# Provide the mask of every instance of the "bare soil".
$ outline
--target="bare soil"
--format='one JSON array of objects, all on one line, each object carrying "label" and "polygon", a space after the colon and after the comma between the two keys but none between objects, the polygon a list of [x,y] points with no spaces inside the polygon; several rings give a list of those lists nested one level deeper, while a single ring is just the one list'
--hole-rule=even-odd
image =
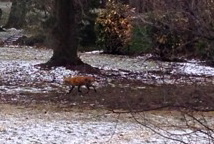
[{"label": "bare soil", "polygon": [[30,106],[30,105],[41,104],[51,104],[56,105],[59,107],[69,108],[70,107],[92,109],[101,108],[110,110],[121,109],[128,111],[143,111],[163,109],[178,109],[182,108],[195,110],[200,111],[209,111],[213,110],[214,91],[212,85],[172,85],[168,84],[158,85],[146,84],[140,81],[136,80],[121,79],[118,77],[117,79],[103,87],[97,89],[97,93],[92,90],[87,93],[85,88],[82,88],[82,93],[79,93],[76,88],[69,94],[67,94],[68,89],[65,91],[57,91],[46,93],[36,93],[26,92],[14,94],[0,94],[1,102],[2,103]]},{"label": "bare soil", "polygon": [[[92,90],[87,94],[84,88],[82,93],[78,93],[76,87],[71,94],[66,94],[69,89],[61,87],[61,84],[52,83],[43,79],[52,77],[52,71],[47,72],[44,70],[34,70],[33,65],[26,65],[25,63],[43,62],[47,60],[51,57],[52,52],[51,50],[20,48],[1,48],[1,53],[0,57],[2,65],[1,68],[0,83],[2,87],[0,91],[0,102],[4,104],[12,104],[28,106],[36,104],[52,104],[61,107],[68,107],[90,108],[94,109],[99,108],[114,110],[115,109],[122,109],[128,111],[142,111],[162,109],[178,109],[182,108],[203,111],[208,111],[214,109],[213,101],[214,97],[213,82],[213,76],[206,77],[206,76],[185,75],[180,73],[171,73],[176,70],[168,66],[170,64],[151,61],[145,61],[146,58],[134,58],[130,57],[94,54],[80,54],[81,59],[85,62],[100,69],[100,74],[95,75],[98,80],[97,93]],[[65,69],[59,69],[57,73],[61,77],[58,79],[62,79],[61,73],[68,75],[72,73]],[[15,89],[15,92],[9,93],[5,88]],[[53,90],[41,91],[43,90],[37,91],[39,89],[51,89]],[[79,72],[78,74],[86,75],[88,74]],[[25,87],[25,91],[21,90]]]},{"label": "bare soil", "polygon": [[[125,143],[129,144],[138,143],[175,143],[175,141],[164,138],[152,132],[148,126],[152,126],[155,131],[159,128],[167,128],[160,134],[167,134],[168,130],[174,133],[180,133],[176,139],[183,139],[183,132],[192,131],[186,125],[187,119],[183,119],[183,114],[181,110],[195,110],[206,111],[213,110],[213,93],[214,93],[212,81],[213,77],[207,77],[190,75],[174,74],[170,73],[157,66],[154,62],[142,62],[142,59],[128,58],[128,57],[84,54],[80,56],[86,62],[100,69],[101,73],[95,75],[98,80],[97,88],[97,92],[91,91],[87,94],[87,89],[82,88],[83,93],[79,93],[76,87],[71,94],[67,94],[69,87],[63,87],[62,84],[52,81],[54,76],[59,83],[63,76],[72,75],[88,75],[88,73],[73,71],[63,68],[48,70],[44,70],[36,68],[32,65],[44,62],[50,58],[51,51],[25,48],[0,48],[0,143],[76,143]],[[187,135],[192,143],[208,143],[209,137],[205,139],[203,134],[193,133],[194,140]],[[213,113],[210,114],[205,121],[209,121],[209,127],[213,126]],[[134,111],[140,111],[143,113],[129,113]],[[146,66],[151,66],[150,69],[145,71]],[[170,111],[173,109],[180,111]],[[174,136],[168,135],[174,138]]]}]

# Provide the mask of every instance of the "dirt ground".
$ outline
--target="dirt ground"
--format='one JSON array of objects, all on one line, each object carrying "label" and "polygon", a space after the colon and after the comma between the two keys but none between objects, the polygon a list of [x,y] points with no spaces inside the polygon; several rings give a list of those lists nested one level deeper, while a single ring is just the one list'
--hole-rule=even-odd
[{"label": "dirt ground", "polygon": [[[146,62],[141,59],[118,56],[110,56],[95,54],[84,54],[80,56],[84,61],[102,70],[101,74],[93,75],[97,78],[96,93],[92,90],[87,94],[87,89],[82,87],[82,93],[79,94],[76,87],[70,94],[66,94],[70,89],[62,85],[63,76],[85,75],[89,74],[69,70],[62,67],[49,70],[43,70],[33,65],[44,62],[49,59],[51,55],[51,51],[47,50],[24,48],[0,48],[0,143],[61,143],[65,144],[76,143],[121,143],[125,144],[154,143],[160,144],[165,143],[176,143],[151,132],[151,126],[155,131],[158,128],[168,128],[160,134],[165,134],[170,137],[175,137],[168,134],[168,130],[173,133],[178,133],[178,139],[183,139],[183,132],[191,132],[190,127],[185,127],[187,119],[183,119],[183,112],[181,115],[179,110],[200,110],[204,111],[213,110],[213,93],[214,93],[212,81],[213,77],[209,77],[205,81],[201,81],[201,77],[178,74],[172,74],[162,69],[153,62]],[[203,134],[193,133],[194,142],[191,138],[191,143],[207,143],[210,137],[205,139]],[[213,125],[213,113],[206,118],[210,125]],[[129,113],[134,111],[143,112],[141,113]],[[147,67],[151,68],[151,71],[144,69]],[[148,120],[147,124],[143,123],[144,120]],[[57,82],[53,81],[54,76]],[[182,125],[177,126],[178,122]],[[136,120],[132,114],[135,114]],[[140,124],[136,121],[140,120]]]},{"label": "dirt ground", "polygon": [[214,91],[211,85],[202,86],[184,85],[159,85],[146,84],[136,80],[127,80],[116,78],[118,79],[105,86],[100,88],[98,87],[96,92],[90,90],[88,94],[86,89],[82,87],[82,93],[79,93],[76,88],[69,94],[67,94],[68,88],[63,91],[57,91],[46,93],[36,93],[26,92],[14,94],[1,94],[1,103],[30,106],[30,105],[41,104],[51,104],[66,108],[79,108],[94,109],[101,108],[111,110],[122,109],[126,111],[142,111],[155,110],[178,109],[182,108],[206,111],[213,110],[213,97]]},{"label": "dirt ground", "polygon": [[[128,111],[144,111],[165,108],[173,109],[184,108],[198,110],[213,110],[214,107],[212,103],[214,98],[213,81],[213,76],[196,76],[188,74],[185,75],[179,72],[176,67],[171,67],[171,64],[152,61],[146,61],[147,57],[134,58],[130,57],[122,56],[103,55],[90,53],[79,54],[83,61],[91,65],[100,69],[101,73],[94,76],[97,78],[97,92],[91,91],[86,95],[86,88],[82,88],[83,92],[79,94],[76,87],[71,94],[66,94],[69,89],[59,84],[52,81],[53,76],[57,78],[57,80],[62,81],[63,76],[74,75],[87,75],[87,73],[80,73],[63,68],[49,70],[42,70],[35,67],[35,63],[41,63],[49,59],[52,54],[52,50],[25,48],[1,48],[0,63],[1,80],[0,95],[1,103],[21,105],[48,104],[58,105],[61,107],[97,108],[112,109],[122,109]],[[203,69],[195,66],[195,69]]]}]

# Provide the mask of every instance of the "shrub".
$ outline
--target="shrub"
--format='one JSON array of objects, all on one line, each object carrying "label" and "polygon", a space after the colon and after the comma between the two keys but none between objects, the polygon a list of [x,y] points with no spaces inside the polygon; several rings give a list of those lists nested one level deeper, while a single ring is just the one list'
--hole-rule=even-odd
[{"label": "shrub", "polygon": [[165,13],[165,14],[155,18],[151,17],[149,18],[153,18],[152,22],[153,20],[154,25],[152,29],[152,39],[154,43],[154,46],[153,53],[159,56],[161,59],[166,60],[172,60],[176,58],[180,55],[184,54],[186,50],[184,49],[186,48],[181,45],[187,41],[188,35],[191,33],[186,33],[186,31],[184,29],[186,28],[186,24],[181,17],[183,16],[177,15],[175,14],[177,13]]},{"label": "shrub", "polygon": [[100,11],[96,20],[95,28],[97,36],[97,44],[102,48],[103,48],[105,53],[116,54],[124,54],[128,52],[131,38],[132,36],[132,25],[131,21],[132,19],[131,12],[132,14],[132,9],[127,5],[126,5],[112,1],[111,1],[106,4],[106,8]]},{"label": "shrub", "polygon": [[137,20],[142,22],[143,23],[141,25],[145,28],[144,33],[146,39],[148,44],[150,43],[151,44],[146,46],[151,48],[149,49],[147,48],[148,51],[159,57],[163,60],[171,61],[173,60],[177,60],[181,59],[177,57],[186,55],[186,53],[192,51],[193,43],[194,41],[190,38],[193,38],[193,34],[189,31],[188,32],[189,26],[188,20],[185,16],[178,12],[158,11],[151,11],[153,12],[149,12],[139,15]]},{"label": "shrub", "polygon": [[136,24],[135,22],[133,29],[132,40],[131,38],[129,53],[132,54],[133,54],[150,53],[152,49],[153,45],[152,39],[151,36],[151,29],[152,27],[148,25]]},{"label": "shrub", "polygon": [[214,66],[214,42],[211,40],[203,39],[198,40],[195,44],[195,50],[196,48],[195,56],[203,60],[205,60],[208,65],[213,66]]},{"label": "shrub", "polygon": [[213,10],[214,2],[212,1],[198,1],[192,0],[188,1],[184,0],[174,1],[169,3],[168,0],[158,0],[154,2],[152,1],[144,1],[143,3],[137,2],[132,2],[132,5],[136,7],[138,12],[142,12],[139,19],[147,25],[152,27],[151,36],[154,45],[153,52],[154,53],[159,56],[163,59],[173,60],[174,58],[178,58],[182,57],[189,58],[195,57],[214,62],[214,51],[213,47],[214,33],[214,18],[213,20],[214,12],[214,8]]},{"label": "shrub", "polygon": [[[87,2],[86,6],[83,7],[84,13],[83,12],[79,14],[81,15],[79,25],[79,41],[81,48],[88,50],[92,50],[91,48],[93,48],[95,47],[96,43],[96,36],[94,28],[95,26],[95,21],[97,17],[97,11],[101,5],[99,0],[93,0],[87,1],[85,0],[85,2]],[[90,49],[87,48],[89,48],[90,47]]]}]

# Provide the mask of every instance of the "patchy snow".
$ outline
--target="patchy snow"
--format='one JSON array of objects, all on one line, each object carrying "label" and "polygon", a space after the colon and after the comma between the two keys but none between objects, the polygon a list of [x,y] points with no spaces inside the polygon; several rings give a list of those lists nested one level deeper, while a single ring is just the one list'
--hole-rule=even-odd
[{"label": "patchy snow", "polygon": [[[16,144],[20,143],[24,144],[31,143],[38,143],[47,144],[51,143],[62,144],[69,144],[73,143],[78,144],[82,143],[87,144],[97,143],[98,144],[143,144],[149,144],[153,143],[157,144],[161,144],[165,143],[169,144],[180,143],[175,141],[164,138],[154,133],[145,127],[135,122],[132,118],[130,114],[122,114],[118,115],[104,110],[82,110],[74,109],[71,111],[49,111],[46,109],[38,109],[28,108],[9,106],[1,106],[0,119],[0,143],[9,144]],[[168,132],[176,134],[173,138],[191,143],[208,143],[207,139],[203,139],[203,134],[198,133],[193,136],[184,136],[184,130],[175,130],[168,128]],[[169,115],[162,115],[156,114],[156,120],[163,122],[164,120],[179,121]],[[187,129],[186,132],[190,132],[192,131]],[[150,113],[146,113],[146,115],[151,115]],[[163,132],[162,134],[168,134]]]},{"label": "patchy snow", "polygon": [[[82,143],[89,144],[93,143],[108,144],[149,144],[153,143],[157,144],[161,144],[165,143],[169,144],[180,143],[162,137],[154,133],[145,127],[135,122],[130,115],[125,114],[118,117],[118,115],[110,112],[101,110],[94,113],[91,111],[54,111],[38,110],[27,108],[10,107],[6,109],[0,104],[0,143],[8,144],[29,143],[42,143],[46,144],[53,143],[59,144]],[[63,76],[74,75],[78,75],[77,71],[68,70],[63,67],[61,67],[47,71],[48,70],[41,70],[33,65],[45,62],[53,55],[51,50],[20,48],[0,48],[0,78],[1,82],[0,91],[1,94],[17,94],[17,98],[19,93],[46,93],[52,91],[59,91],[63,77]],[[154,79],[158,79],[158,76],[147,73],[147,71],[154,70],[167,70],[173,66],[169,63],[165,63],[152,61],[148,61],[142,57],[134,58],[123,56],[118,56],[100,55],[96,53],[88,54],[80,54],[80,57],[86,62],[94,66],[110,70],[127,70],[118,72],[124,77],[131,71],[133,72],[140,73],[138,80],[142,79],[142,77],[149,77]],[[173,69],[177,73],[204,75],[213,75],[213,68],[194,64],[186,63],[178,65]],[[171,124],[176,125],[182,121],[182,119],[175,116],[153,114],[150,120],[156,121],[160,127],[164,123],[164,128],[166,128],[166,124],[170,125]],[[176,135],[175,137],[190,143],[210,143],[202,133],[198,132],[191,135]],[[175,129],[167,127],[167,131],[176,134],[183,134],[183,132],[191,132],[189,128]],[[166,131],[161,131],[161,134],[168,135]],[[57,83],[52,83],[54,77]],[[141,75],[144,71],[145,75]]]},{"label": "patchy snow", "polygon": [[167,71],[171,73],[192,75],[196,75],[201,76],[201,75],[214,76],[214,68],[207,66],[200,65],[199,63],[191,61],[185,63],[181,63],[165,62],[149,60],[147,54],[145,57],[141,56],[137,57],[119,56],[108,55],[102,54],[103,55],[97,54],[90,53],[92,54],[90,55],[82,53],[80,56],[83,60],[84,61],[91,64],[92,66],[102,68],[100,69],[109,70],[122,70],[134,72],[139,73],[137,72],[157,71]]},{"label": "patchy snow", "polygon": [[41,112],[35,112],[35,110],[26,111],[20,110],[14,110],[17,112],[10,114],[4,112],[0,113],[0,143],[50,143],[64,144],[77,143],[126,143],[135,144],[144,142],[145,134],[143,137],[143,132],[137,123],[119,121],[115,115],[108,113],[92,113],[91,111],[79,112],[73,111],[75,112],[49,112],[45,113]]},{"label": "patchy snow", "polygon": [[214,76],[214,69],[213,67],[205,66],[200,65],[196,63],[182,63],[184,64],[179,64],[178,66],[178,70],[181,74],[182,73],[190,75],[206,76]]},{"label": "patchy snow", "polygon": [[[69,76],[78,75],[79,71],[74,71],[68,70],[63,67],[59,67],[48,71],[46,70],[41,70],[37,67],[33,66],[37,64],[46,62],[50,58],[52,54],[51,50],[42,49],[22,48],[0,48],[0,78],[2,85],[7,84],[7,86],[0,86],[0,93],[14,93],[18,91],[25,92],[23,93],[30,91],[30,87],[34,92],[39,92],[46,93],[51,91],[55,91],[59,88],[64,91],[66,90],[61,84],[64,76]],[[175,79],[169,75],[158,75],[154,73],[150,73],[150,71],[167,71],[171,74],[180,74],[201,76],[197,79],[193,77],[193,80],[201,81],[202,76],[209,76],[214,76],[214,68],[206,66],[199,65],[198,63],[171,63],[155,61],[147,60],[148,56],[144,57],[133,57],[123,56],[101,55],[96,52],[90,53],[81,53],[79,54],[81,58],[84,62],[88,63],[95,67],[98,67],[110,71],[110,75],[119,75],[122,77],[127,78],[127,77],[140,80],[146,82],[159,84],[166,83],[185,82],[188,80],[184,79]],[[208,79],[212,82],[212,77]],[[130,72],[134,72],[134,74],[130,74]],[[52,81],[55,79],[55,82]]]},{"label": "patchy snow", "polygon": [[95,50],[93,51],[85,52],[85,54],[99,54],[103,53],[103,50]]},{"label": "patchy snow", "polygon": [[[26,91],[30,90],[30,87],[34,93],[36,89],[44,92],[52,89],[47,89],[48,86],[53,85],[52,83],[62,83],[63,77],[66,76],[71,75],[75,75],[78,73],[75,71],[68,70],[63,67],[59,67],[55,69],[47,71],[48,70],[41,70],[38,68],[34,67],[35,64],[39,64],[43,61],[34,61],[36,60],[30,61],[15,60],[11,60],[9,61],[0,61],[0,75],[1,83],[6,84],[7,84],[7,87],[4,86],[0,87],[0,90],[4,90],[7,93],[11,93],[11,91],[13,91],[12,93],[17,91],[17,89],[22,89],[22,91]],[[56,80],[53,82],[54,78]]]},{"label": "patchy snow", "polygon": [[17,36],[18,35],[22,36],[24,32],[23,30],[19,30],[14,28],[9,28],[11,29],[6,29],[5,31],[1,31],[0,34],[0,39],[4,41],[13,36]]}]

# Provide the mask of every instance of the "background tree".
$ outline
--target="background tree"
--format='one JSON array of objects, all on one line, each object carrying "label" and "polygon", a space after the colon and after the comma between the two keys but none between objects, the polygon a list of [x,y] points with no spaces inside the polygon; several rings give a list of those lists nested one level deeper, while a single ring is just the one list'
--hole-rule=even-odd
[{"label": "background tree", "polygon": [[12,3],[10,14],[8,20],[8,21],[4,27],[7,28],[13,28],[11,27],[19,29],[23,27],[26,23],[25,18],[26,18],[27,6],[27,2],[29,1],[25,0],[13,0]]},{"label": "background tree", "polygon": [[51,47],[53,48],[53,55],[47,63],[39,65],[45,67],[64,66],[68,68],[75,69],[77,69],[81,71],[89,71],[94,70],[92,67],[87,64],[83,63],[77,54],[78,42],[78,29],[79,13],[80,15],[82,9],[81,8],[82,4],[78,4],[82,1],[75,2],[77,1],[65,0],[55,0],[53,13],[54,13],[55,24],[51,33],[51,37],[52,41]]},{"label": "background tree", "polygon": [[51,34],[53,39],[52,42],[53,42],[52,46],[53,50],[53,55],[49,61],[47,63],[48,66],[61,66],[78,65],[83,64],[83,63],[77,55],[78,41],[77,32],[77,20],[76,15],[77,17],[78,9],[74,6],[76,6],[74,1],[66,0],[55,0],[54,8],[55,12],[55,19],[56,21],[55,25]]}]

